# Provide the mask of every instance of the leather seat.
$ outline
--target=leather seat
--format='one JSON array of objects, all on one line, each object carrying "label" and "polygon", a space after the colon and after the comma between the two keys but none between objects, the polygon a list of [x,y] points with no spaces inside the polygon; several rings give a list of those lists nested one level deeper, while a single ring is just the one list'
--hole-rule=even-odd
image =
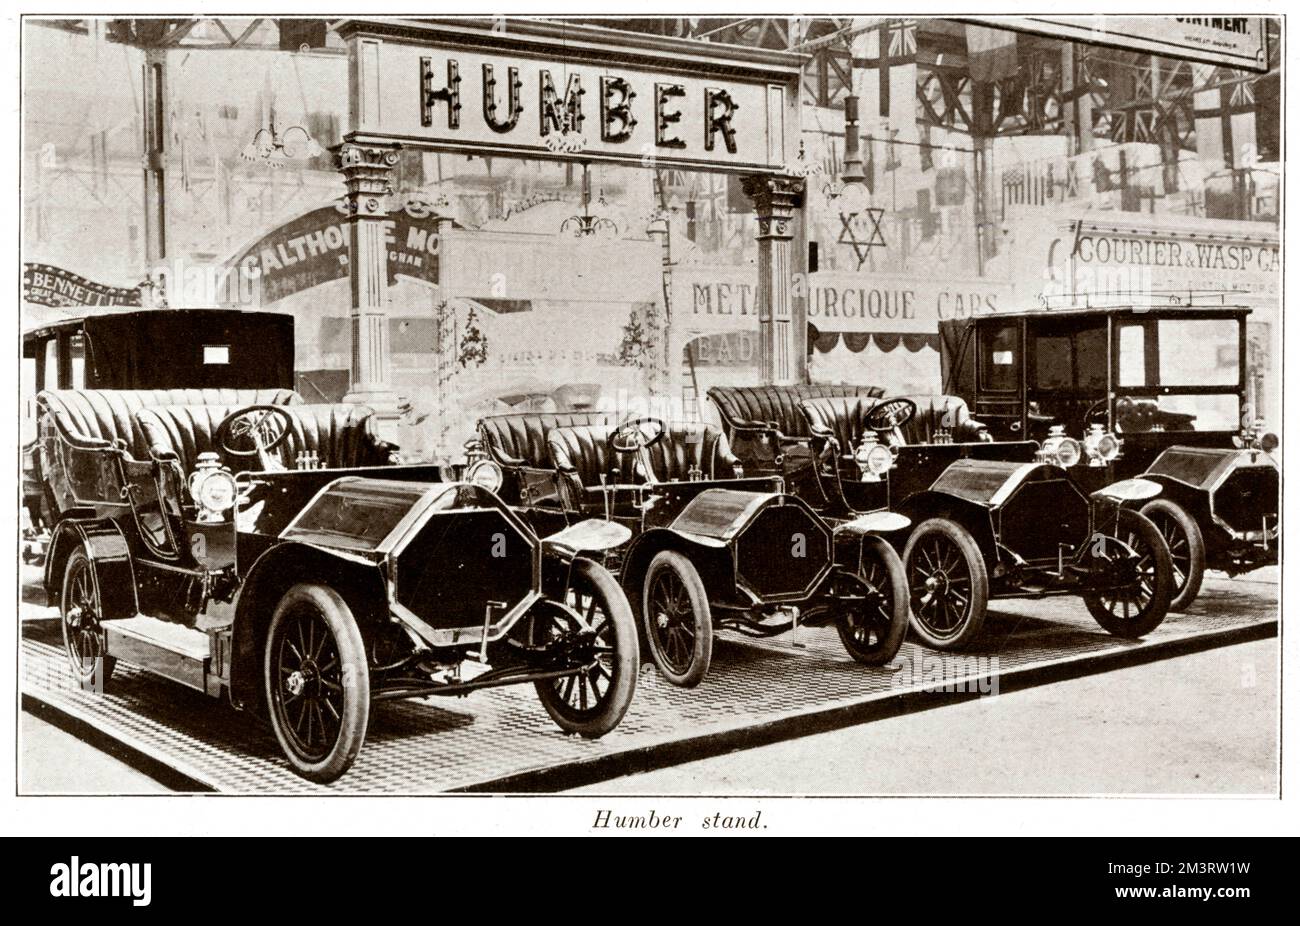
[{"label": "leather seat", "polygon": [[549,469],[552,465],[547,439],[551,429],[565,427],[616,424],[617,415],[609,412],[566,412],[562,413],[518,413],[484,417],[478,423],[478,431],[484,448],[495,462],[505,468],[524,466]]},{"label": "leather seat", "polygon": [[300,395],[290,389],[212,389],[111,390],[49,390],[41,392],[36,399],[40,413],[48,415],[62,437],[74,446],[90,448],[108,446],[119,440],[124,441],[129,455],[136,460],[147,460],[148,443],[134,416],[143,408],[176,405],[205,405],[222,406],[232,409],[253,404],[294,405],[303,403]]},{"label": "leather seat", "polygon": [[[965,401],[955,396],[939,395],[916,395],[890,398],[906,398],[916,403],[916,414],[899,430],[902,441],[908,445],[933,443],[938,430],[948,430],[954,443],[973,442],[987,439],[987,427],[971,417]],[[877,403],[877,399],[842,397],[805,399],[800,404],[801,412],[811,431],[818,436],[833,436],[838,444],[840,456],[851,456],[866,430],[865,417]]]},{"label": "leather seat", "polygon": [[833,437],[837,443],[841,456],[851,456],[866,429],[864,421],[866,413],[877,403],[874,398],[863,399],[855,396],[838,396],[806,399],[800,402],[800,410],[810,433],[817,437]]},{"label": "leather seat", "polygon": [[779,437],[786,439],[807,440],[809,433],[806,420],[800,411],[799,404],[804,399],[824,397],[881,396],[885,393],[879,386],[831,384],[798,384],[794,385],[770,385],[747,387],[711,387],[707,394],[717,408],[728,438],[734,441],[737,430],[775,430]]},{"label": "leather seat", "polygon": [[[291,468],[299,452],[315,452],[324,468],[347,468],[384,465],[390,462],[395,447],[376,436],[373,413],[369,407],[349,404],[299,405],[285,406],[291,420],[290,436],[273,452]],[[168,405],[141,409],[136,416],[137,424],[147,440],[149,454],[156,459],[175,458],[185,474],[192,471],[201,452],[216,452],[222,455],[222,462],[236,470],[257,469],[260,465],[255,458],[233,458],[223,453],[215,443],[216,432],[223,419],[244,405]]]},{"label": "leather seat", "polygon": [[[630,484],[645,481],[635,474],[636,454],[619,454],[610,446],[609,439],[616,425],[590,425],[554,428],[548,436],[550,459],[560,477],[565,505],[575,510],[597,510],[602,507],[601,475],[611,484]],[[689,481],[691,467],[698,467],[704,479],[736,478],[742,474],[741,462],[730,450],[725,435],[715,426],[672,422],[658,442],[647,450],[655,480],[660,482]]]},{"label": "leather seat", "polygon": [[949,395],[934,394],[902,396],[916,403],[917,410],[912,419],[902,427],[902,436],[907,444],[932,443],[938,431],[947,429],[954,443],[974,442],[986,439],[987,426],[971,417],[970,409],[964,399]]}]

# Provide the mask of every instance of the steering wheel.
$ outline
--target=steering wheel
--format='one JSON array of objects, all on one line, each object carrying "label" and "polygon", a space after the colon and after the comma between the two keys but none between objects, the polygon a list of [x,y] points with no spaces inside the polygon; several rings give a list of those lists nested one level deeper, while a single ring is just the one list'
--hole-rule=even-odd
[{"label": "steering wheel", "polygon": [[609,436],[610,446],[619,453],[632,453],[652,446],[662,439],[668,428],[662,419],[650,417],[640,417],[626,420],[617,427]]},{"label": "steering wheel", "polygon": [[904,398],[898,398],[877,403],[865,416],[864,421],[867,427],[875,431],[889,431],[900,427],[912,419],[916,413],[917,407],[914,401]]},{"label": "steering wheel", "polygon": [[252,405],[235,411],[222,420],[213,439],[221,451],[233,457],[242,458],[253,457],[269,452],[283,443],[291,432],[292,417],[281,405]]},{"label": "steering wheel", "polygon": [[[1085,429],[1091,424],[1099,411],[1104,412],[1106,408],[1107,398],[1103,397],[1090,405],[1083,414],[1083,422]],[[1119,402],[1124,402],[1122,398]],[[1117,409],[1119,403],[1117,401]]]}]

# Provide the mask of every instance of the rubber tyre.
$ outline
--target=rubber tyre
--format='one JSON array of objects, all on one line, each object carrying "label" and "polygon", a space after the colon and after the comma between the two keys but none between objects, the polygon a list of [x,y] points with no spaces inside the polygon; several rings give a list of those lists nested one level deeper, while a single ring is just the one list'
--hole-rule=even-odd
[{"label": "rubber tyre", "polygon": [[1116,636],[1133,639],[1147,635],[1158,627],[1167,614],[1172,596],[1173,576],[1168,547],[1161,532],[1149,519],[1135,511],[1122,508],[1118,513],[1118,533],[1121,540],[1132,536],[1140,547],[1144,547],[1154,559],[1152,574],[1152,592],[1146,607],[1134,618],[1124,618],[1114,614],[1099,594],[1084,594],[1084,601],[1090,613],[1105,630]]},{"label": "rubber tyre", "polygon": [[[971,644],[981,633],[987,612],[988,596],[988,579],[986,566],[978,546],[968,531],[959,524],[946,518],[939,517],[926,520],[917,526],[908,539],[903,555],[910,600],[912,629],[926,646],[941,650],[960,650]],[[951,627],[937,627],[932,619],[940,613],[933,605],[935,601],[925,602],[927,590],[925,583],[934,555],[934,545],[944,552],[944,561],[961,570],[968,590],[966,605]],[[938,601],[948,601],[947,595]]]},{"label": "rubber tyre", "polygon": [[[602,694],[586,674],[536,682],[535,687],[542,704],[555,723],[564,731],[592,739],[601,737],[615,728],[621,721],[634,697],[639,665],[639,648],[634,617],[622,588],[604,567],[590,560],[578,559],[574,561],[575,591],[579,592],[578,611],[597,624],[597,640],[607,652],[601,654],[597,674],[607,676],[609,682]],[[582,685],[590,684],[598,697],[590,708],[575,707],[564,694],[573,677]],[[582,600],[584,596],[590,598],[590,604]]]},{"label": "rubber tyre", "polygon": [[[83,547],[79,545],[69,556],[65,564],[60,599],[60,615],[63,643],[70,667],[83,690],[102,690],[107,687],[116,663],[116,658],[105,655],[106,641],[101,622],[102,612],[92,564]],[[91,610],[96,629],[79,634],[80,623],[77,628],[70,627],[70,611],[74,602]]]},{"label": "rubber tyre", "polygon": [[[707,674],[711,662],[714,638],[712,617],[706,589],[693,564],[683,554],[666,549],[657,554],[649,563],[642,589],[642,603],[643,631],[652,660],[663,677],[675,686],[689,688],[697,686]],[[652,598],[658,595],[657,582],[676,584],[678,606],[674,614],[660,613],[652,605]],[[690,614],[685,614],[681,608],[689,604]],[[660,616],[665,618],[667,626],[661,625]]]},{"label": "rubber tyre", "polygon": [[1141,513],[1154,523],[1164,537],[1170,553],[1173,572],[1173,593],[1169,607],[1170,612],[1184,612],[1199,595],[1206,568],[1204,540],[1198,524],[1180,505],[1166,499],[1155,499],[1141,509]]},{"label": "rubber tyre", "polygon": [[887,597],[879,606],[880,618],[888,618],[887,629],[877,635],[876,642],[872,643],[865,639],[864,628],[853,619],[854,615],[846,611],[840,613],[836,623],[841,641],[847,651],[857,662],[870,666],[882,666],[894,658],[905,638],[910,618],[910,598],[902,559],[886,541],[879,537],[867,536],[862,539],[862,560],[860,570],[863,577]]},{"label": "rubber tyre", "polygon": [[[365,739],[370,711],[370,681],[364,641],[350,608],[338,593],[327,586],[303,583],[291,587],[278,601],[267,633],[263,663],[266,701],[273,731],[294,772],[317,783],[330,783],[344,774],[353,763]],[[294,668],[294,641],[305,651],[297,631],[307,632],[307,628],[327,630],[329,636],[317,645],[310,658],[314,668],[317,655],[324,664],[315,681],[308,680],[301,692],[286,703],[285,695],[293,695],[284,668]],[[324,723],[327,706],[337,713],[338,729],[332,740],[325,736],[320,750],[310,750],[312,723]],[[307,699],[295,727],[288,706],[304,695]],[[337,671],[329,663],[330,647],[337,659]],[[302,672],[307,660],[299,660],[295,671]],[[306,744],[299,731],[305,726]]]}]

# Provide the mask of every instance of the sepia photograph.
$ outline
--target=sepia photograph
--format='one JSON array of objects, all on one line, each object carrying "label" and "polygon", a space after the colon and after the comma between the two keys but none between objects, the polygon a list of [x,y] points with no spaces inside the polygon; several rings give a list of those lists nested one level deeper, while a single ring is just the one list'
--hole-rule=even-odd
[{"label": "sepia photograph", "polygon": [[991,811],[991,798],[1103,798],[1119,816],[1145,798],[1245,798],[1278,806],[1282,776],[1283,157],[1285,22],[1283,15],[920,14],[901,7],[876,13],[485,13],[165,12],[79,16],[28,10],[17,20],[16,168],[15,466],[15,798],[38,813],[58,798],[193,794],[216,816],[250,798],[395,798],[434,819],[460,795],[512,795],[476,808],[497,815],[546,794],[576,833],[779,829],[769,798],[965,798],[947,813]]}]

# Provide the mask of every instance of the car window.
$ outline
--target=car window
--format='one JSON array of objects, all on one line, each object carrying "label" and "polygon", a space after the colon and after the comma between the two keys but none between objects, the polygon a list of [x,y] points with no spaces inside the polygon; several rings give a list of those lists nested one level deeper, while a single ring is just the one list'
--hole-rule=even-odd
[{"label": "car window", "polygon": [[1104,390],[1107,382],[1105,330],[1104,325],[1097,325],[1085,329],[1055,332],[1041,332],[1034,336],[1034,374],[1031,384],[1032,388],[1046,389]]},{"label": "car window", "polygon": [[999,391],[1016,391],[1020,386],[1020,363],[1017,325],[1004,325],[985,329],[981,338],[980,373],[980,388]]},{"label": "car window", "polygon": [[1158,322],[1160,350],[1159,361],[1160,384],[1167,386],[1231,386],[1239,383],[1239,323],[1234,319],[1163,319]]},{"label": "car window", "polygon": [[1066,336],[1046,336],[1035,339],[1035,386],[1044,389],[1068,388],[1073,385],[1072,367],[1073,368],[1070,338]]},{"label": "car window", "polygon": [[77,334],[70,339],[70,356],[71,388],[78,389],[85,388],[85,372],[84,339],[83,335]]},{"label": "car window", "polygon": [[60,383],[59,368],[59,345],[57,337],[45,341],[44,348],[45,355],[43,381],[41,385],[41,389],[54,389],[59,388]]},{"label": "car window", "polygon": [[1119,387],[1138,387],[1148,385],[1146,380],[1145,341],[1145,330],[1140,324],[1127,324],[1119,326]]}]

